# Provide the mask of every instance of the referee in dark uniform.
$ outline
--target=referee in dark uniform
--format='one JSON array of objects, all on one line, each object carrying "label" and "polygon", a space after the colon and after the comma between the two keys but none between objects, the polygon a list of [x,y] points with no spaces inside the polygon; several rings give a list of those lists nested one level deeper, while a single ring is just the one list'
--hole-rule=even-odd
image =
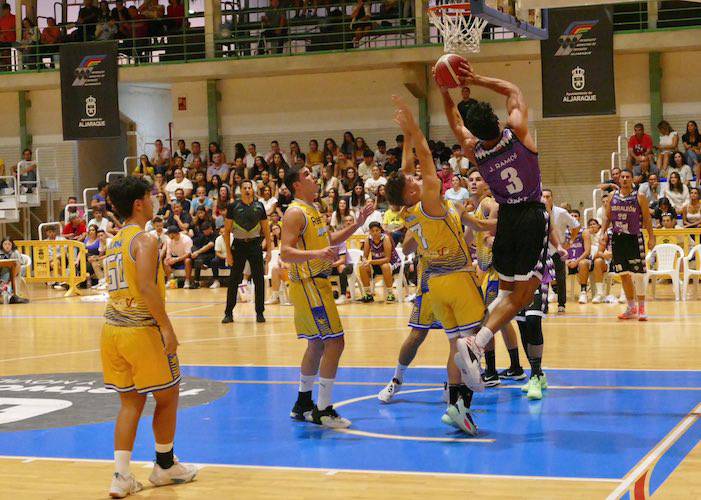
[{"label": "referee in dark uniform", "polygon": [[241,185],[241,198],[228,205],[225,221],[223,238],[225,242],[230,241],[230,235],[233,234],[233,241],[231,247],[227,246],[227,264],[232,269],[228,285],[226,309],[222,323],[233,323],[233,310],[236,304],[238,288],[242,280],[245,263],[249,262],[252,279],[255,287],[255,299],[256,321],[260,323],[266,322],[263,315],[265,290],[264,277],[264,265],[262,245],[262,239],[266,240],[266,262],[270,262],[271,250],[270,232],[265,209],[262,203],[255,200],[252,181],[244,180]]}]

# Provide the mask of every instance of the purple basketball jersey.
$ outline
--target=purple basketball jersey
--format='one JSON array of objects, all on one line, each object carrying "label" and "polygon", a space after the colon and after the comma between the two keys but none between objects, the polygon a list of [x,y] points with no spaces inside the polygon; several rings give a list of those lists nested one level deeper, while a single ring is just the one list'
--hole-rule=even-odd
[{"label": "purple basketball jersey", "polygon": [[568,253],[567,258],[569,260],[575,260],[579,258],[583,254],[585,250],[581,230],[577,237],[571,244],[567,252]]},{"label": "purple basketball jersey", "polygon": [[625,196],[621,195],[620,191],[616,191],[614,194],[610,203],[611,217],[611,222],[614,234],[627,234],[636,235],[641,233],[642,211],[638,201],[637,191],[632,191],[629,195]]},{"label": "purple basketball jersey", "polygon": [[538,156],[523,145],[511,129],[505,128],[502,132],[501,140],[493,147],[488,150],[484,148],[483,141],[478,142],[474,151],[480,173],[489,186],[496,201],[500,204],[516,204],[526,202],[541,202],[541,175],[538,162]]}]

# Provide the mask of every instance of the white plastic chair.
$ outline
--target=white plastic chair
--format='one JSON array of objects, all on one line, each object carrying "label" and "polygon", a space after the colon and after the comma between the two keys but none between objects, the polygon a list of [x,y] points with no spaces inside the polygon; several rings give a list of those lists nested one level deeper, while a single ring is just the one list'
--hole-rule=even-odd
[{"label": "white plastic chair", "polygon": [[[272,269],[278,265],[280,261],[280,249],[275,249],[271,251],[271,258],[268,264],[267,268],[267,272],[264,277],[264,283],[266,284],[266,288],[271,289]],[[281,287],[285,287],[285,283],[281,283]],[[251,287],[254,288],[254,286]]]},{"label": "white plastic chair", "polygon": [[[652,278],[653,298],[655,297],[655,293],[657,277],[662,276],[669,276],[672,280],[672,284],[675,296],[675,300],[679,300],[680,294],[680,273],[681,263],[685,256],[683,250],[680,246],[673,244],[661,244],[654,247],[650,253],[646,257],[647,272],[645,278],[646,285]],[[652,269],[654,264],[656,264],[656,269]]]},{"label": "white plastic chair", "polygon": [[[689,254],[683,258],[684,266],[684,276],[682,284],[682,294],[683,300],[687,300],[687,294],[689,279],[691,279],[693,284],[695,277],[695,284],[694,297],[698,297],[699,283],[701,279],[701,244],[698,244],[689,250]],[[696,269],[692,268],[691,262],[695,259]]]},{"label": "white plastic chair", "polygon": [[351,300],[355,301],[362,296],[362,289],[360,295],[358,291],[360,287],[360,282],[357,274],[359,265],[363,254],[362,250],[353,248],[348,248],[348,252],[351,264],[353,265],[353,272],[348,277],[348,284],[351,295]]},{"label": "white plastic chair", "polygon": [[[404,270],[407,260],[401,249],[402,248],[394,247],[400,260],[400,264],[398,273],[394,275],[393,286],[396,291],[396,297],[398,302],[403,302],[404,296],[404,289],[405,281]],[[371,278],[371,292],[374,292],[376,280],[380,280],[384,288],[383,276],[379,275]],[[385,295],[387,292],[385,289]]]}]

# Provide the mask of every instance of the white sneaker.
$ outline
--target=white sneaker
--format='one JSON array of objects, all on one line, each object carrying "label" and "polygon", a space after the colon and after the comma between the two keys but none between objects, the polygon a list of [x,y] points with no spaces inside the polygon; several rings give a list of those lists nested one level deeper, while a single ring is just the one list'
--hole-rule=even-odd
[{"label": "white sneaker", "polygon": [[598,304],[604,302],[605,299],[603,295],[597,295],[592,299],[592,303],[594,304]]},{"label": "white sneaker", "polygon": [[625,295],[626,294],[622,292],[618,299],[618,303],[621,304],[625,304],[627,303],[627,299]]},{"label": "white sneaker", "polygon": [[586,304],[588,299],[588,296],[586,291],[581,291],[579,297],[579,301],[578,299],[579,304]]},{"label": "white sneaker", "polygon": [[616,297],[612,295],[608,295],[605,299],[605,303],[609,304],[613,304],[617,302],[617,301]]},{"label": "white sneaker", "polygon": [[453,421],[446,408],[446,413],[443,414],[441,418],[442,423],[443,423],[452,427],[459,429],[459,426]]},{"label": "white sneaker", "polygon": [[405,299],[405,302],[409,303],[414,302],[415,298],[416,298],[416,294],[410,294],[412,295],[408,295]]},{"label": "white sneaker", "polygon": [[335,300],[335,303],[338,305],[343,305],[347,303],[346,295],[342,294]]},{"label": "white sneaker", "polygon": [[194,479],[197,473],[197,467],[191,464],[185,464],[178,462],[176,457],[173,466],[167,469],[163,469],[156,463],[149,478],[149,481],[156,486],[163,486],[171,484],[178,484],[190,482]]},{"label": "white sneaker", "polygon": [[110,486],[109,495],[112,498],[124,498],[129,495],[141,491],[143,488],[142,484],[135,479],[134,475],[130,473],[125,476],[115,472]]},{"label": "white sneaker", "polygon": [[548,295],[548,302],[551,303],[557,302],[557,294],[553,291],[551,290]]},{"label": "white sneaker", "polygon": [[315,406],[312,412],[312,422],[325,427],[335,429],[342,429],[347,428],[351,425],[351,421],[338,415],[338,414],[331,404],[324,410],[320,410]]},{"label": "white sneaker", "polygon": [[270,298],[266,301],[265,300],[265,304],[269,305],[273,304],[277,304],[280,302],[279,297],[279,293],[277,292],[271,292],[271,294]]},{"label": "white sneaker", "polygon": [[442,397],[442,401],[447,404],[449,403],[450,399],[449,391],[448,386],[448,382],[444,382],[443,386]]},{"label": "white sneaker", "polygon": [[455,362],[461,372],[462,381],[474,392],[480,392],[484,391],[484,382],[481,375],[480,364],[483,352],[475,343],[475,336],[472,335],[466,338],[461,338],[457,340],[457,352],[454,357]]},{"label": "white sneaker", "polygon": [[462,398],[460,398],[455,405],[448,405],[447,414],[458,428],[471,435],[477,435],[477,427],[472,418],[470,410],[465,407]]},{"label": "white sneaker", "polygon": [[401,383],[395,378],[393,378],[382,391],[378,394],[378,398],[381,402],[386,403],[390,402],[393,397],[400,392],[401,388]]},{"label": "white sneaker", "polygon": [[189,281],[187,280],[185,280],[183,287],[183,289],[190,289],[191,287],[191,285]]},{"label": "white sneaker", "polygon": [[221,287],[219,280],[214,280],[210,286],[208,287],[211,289],[216,289]]}]

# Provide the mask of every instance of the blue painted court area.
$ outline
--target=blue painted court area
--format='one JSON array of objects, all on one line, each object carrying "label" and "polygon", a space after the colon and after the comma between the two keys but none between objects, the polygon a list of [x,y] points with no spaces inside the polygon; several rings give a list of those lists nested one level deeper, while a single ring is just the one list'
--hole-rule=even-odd
[{"label": "blue painted court area", "polygon": [[[550,388],[540,402],[529,402],[515,383],[474,395],[473,410],[481,434],[473,440],[439,422],[445,407],[440,398],[444,369],[418,368],[408,370],[404,390],[391,405],[381,405],[375,396],[393,372],[386,368],[341,368],[333,399],[342,403],[339,412],[353,421],[353,433],[347,434],[292,421],[287,417],[296,396],[298,369],[285,367],[223,367],[183,366],[183,374],[226,382],[230,391],[223,397],[205,405],[180,410],[176,451],[185,461],[239,465],[526,476],[621,479],[701,401],[701,372],[548,370]],[[0,433],[0,455],[111,459],[113,423],[102,423],[43,430]],[[701,425],[697,422],[661,459],[652,476],[651,492],[657,488],[701,438]],[[134,459],[152,460],[153,442],[149,423],[146,418],[138,436]]]}]

